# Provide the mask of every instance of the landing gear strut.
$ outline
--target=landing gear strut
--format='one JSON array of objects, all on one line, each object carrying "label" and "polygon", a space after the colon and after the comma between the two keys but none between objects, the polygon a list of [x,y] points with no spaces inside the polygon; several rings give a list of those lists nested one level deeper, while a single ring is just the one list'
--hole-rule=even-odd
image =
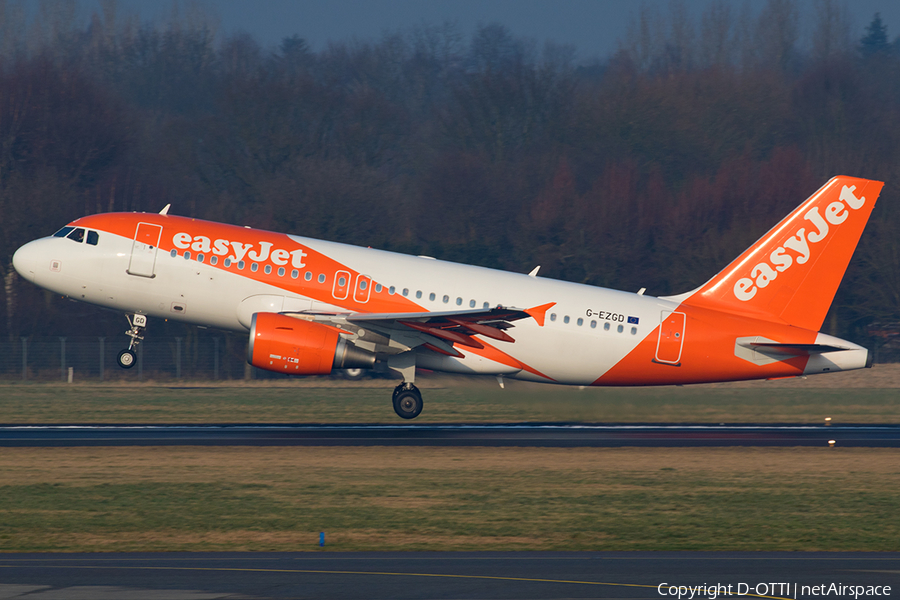
[{"label": "landing gear strut", "polygon": [[421,413],[423,406],[422,395],[414,384],[416,357],[415,351],[408,351],[388,357],[388,367],[394,372],[400,374],[404,381],[393,390],[393,406],[397,415],[404,419],[413,419]]},{"label": "landing gear strut", "polygon": [[398,416],[405,419],[412,419],[416,417],[421,413],[423,406],[423,402],[421,394],[417,387],[413,384],[409,382],[404,382],[395,388],[393,394],[393,407]]},{"label": "landing gear strut", "polygon": [[125,314],[130,326],[129,330],[124,333],[131,338],[128,348],[119,352],[117,358],[117,362],[120,367],[126,369],[133,367],[136,361],[136,354],[134,350],[143,339],[143,332],[147,324],[147,319],[146,315],[136,314],[132,318]]}]

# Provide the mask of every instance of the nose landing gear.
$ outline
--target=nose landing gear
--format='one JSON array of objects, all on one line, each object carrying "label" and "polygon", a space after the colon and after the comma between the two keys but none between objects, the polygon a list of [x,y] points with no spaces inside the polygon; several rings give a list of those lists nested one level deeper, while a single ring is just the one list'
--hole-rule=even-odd
[{"label": "nose landing gear", "polygon": [[117,363],[121,368],[128,369],[134,366],[136,359],[136,354],[134,350],[143,339],[143,332],[147,324],[147,319],[146,315],[138,314],[133,315],[133,318],[126,314],[130,327],[131,328],[124,333],[131,338],[131,340],[127,349],[120,351],[117,357]]}]

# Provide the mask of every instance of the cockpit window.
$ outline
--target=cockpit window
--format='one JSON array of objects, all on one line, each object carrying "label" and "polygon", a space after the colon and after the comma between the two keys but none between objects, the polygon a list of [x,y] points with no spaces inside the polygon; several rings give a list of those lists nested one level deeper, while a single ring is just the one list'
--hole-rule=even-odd
[{"label": "cockpit window", "polygon": [[89,230],[87,233],[87,244],[94,245],[98,245],[99,236],[96,231]]},{"label": "cockpit window", "polygon": [[81,228],[75,228],[67,237],[81,244],[84,240],[85,229]]},{"label": "cockpit window", "polygon": [[53,233],[53,237],[66,237],[74,228],[70,226],[67,226],[63,227],[54,234]]}]

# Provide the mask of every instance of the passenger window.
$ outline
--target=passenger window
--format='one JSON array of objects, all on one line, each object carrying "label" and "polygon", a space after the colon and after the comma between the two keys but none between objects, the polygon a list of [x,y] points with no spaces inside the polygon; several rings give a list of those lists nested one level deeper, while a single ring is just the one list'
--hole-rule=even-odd
[{"label": "passenger window", "polygon": [[[230,267],[232,263],[231,259],[229,258],[225,258],[224,261],[224,266],[226,267]],[[174,249],[173,252],[175,252]]]},{"label": "passenger window", "polygon": [[258,263],[254,262],[252,262],[250,268],[252,272],[256,272],[258,269]]},{"label": "passenger window", "polygon": [[448,303],[449,301],[449,297],[448,295],[444,295],[443,298],[443,303]]},{"label": "passenger window", "polygon": [[191,254],[189,251],[185,251],[183,256],[185,260],[190,260],[191,256]]},{"label": "passenger window", "polygon": [[565,324],[568,324],[570,321],[570,317],[567,315],[566,317],[565,315],[563,320]]},{"label": "passenger window", "polygon": [[318,277],[318,282],[321,283],[325,283],[326,277],[324,274],[320,274]]},{"label": "passenger window", "polygon": [[293,269],[291,273],[291,278],[293,279],[297,279],[299,276],[299,272],[297,269]]},{"label": "passenger window", "polygon": [[346,286],[346,278],[342,276],[338,278],[338,286],[342,288]]},{"label": "passenger window", "polygon": [[272,270],[272,269],[271,265],[267,265],[269,264],[265,265],[264,270],[265,274],[271,274]]},{"label": "passenger window", "polygon": [[476,302],[473,298],[469,303],[470,308],[474,308],[476,306]]},{"label": "passenger window", "polygon": [[210,260],[210,264],[212,265],[216,265],[218,261],[218,258],[215,256],[211,256]]},{"label": "passenger window", "polygon": [[429,300],[431,301],[435,301],[436,297],[436,294],[433,292],[429,294]]},{"label": "passenger window", "polygon": [[279,267],[278,271],[278,275],[279,277],[283,277],[284,276],[286,271],[284,267]]},{"label": "passenger window", "polygon": [[54,236],[52,237],[66,237],[74,228],[70,226],[65,226],[52,235]]},{"label": "passenger window", "polygon": [[416,297],[417,299],[421,299],[423,294],[421,290],[420,290],[416,292]]},{"label": "passenger window", "polygon": [[367,286],[367,282],[364,280],[360,281],[359,281],[358,285],[360,290],[365,290]]},{"label": "passenger window", "polygon": [[170,252],[170,256],[174,258],[175,257],[177,257],[177,251],[176,249],[172,249]]},{"label": "passenger window", "polygon": [[85,230],[82,228],[75,228],[67,237],[78,243],[82,243],[84,240],[84,236]]},{"label": "passenger window", "polygon": [[555,322],[557,318],[557,316],[555,313],[551,313],[550,318],[551,322]]},{"label": "passenger window", "polygon": [[237,263],[237,266],[239,270],[243,270],[245,266],[245,261],[242,260]]},{"label": "passenger window", "polygon": [[197,261],[200,263],[203,263],[204,261],[204,256],[201,252],[197,257]]},{"label": "passenger window", "polygon": [[97,245],[99,240],[99,234],[95,231],[90,231],[90,229],[87,233],[87,244],[92,245]]},{"label": "passenger window", "polygon": [[636,335],[637,333],[637,327],[632,327],[631,329],[631,333],[632,335]]},{"label": "passenger window", "polygon": [[483,307],[484,310],[488,310],[489,308],[489,304],[488,302],[484,302]]},{"label": "passenger window", "polygon": [[381,293],[383,289],[383,286],[380,284],[376,284],[375,291],[377,293]]},{"label": "passenger window", "polygon": [[308,271],[307,271],[304,276],[305,281],[311,281],[312,279],[312,273]]},{"label": "passenger window", "polygon": [[459,306],[461,306],[463,301],[461,297],[458,297],[456,301],[456,304]]},{"label": "passenger window", "polygon": [[611,323],[607,322],[605,323],[604,324],[604,330],[607,331],[610,329],[610,324]]},{"label": "passenger window", "polygon": [[596,328],[597,324],[597,322],[596,320],[592,320],[590,324],[591,328]]},{"label": "passenger window", "polygon": [[582,326],[583,324],[583,318],[578,317],[577,322],[576,322],[578,326]]},{"label": "passenger window", "polygon": [[617,330],[618,333],[622,333],[624,329],[623,325],[618,325]]}]

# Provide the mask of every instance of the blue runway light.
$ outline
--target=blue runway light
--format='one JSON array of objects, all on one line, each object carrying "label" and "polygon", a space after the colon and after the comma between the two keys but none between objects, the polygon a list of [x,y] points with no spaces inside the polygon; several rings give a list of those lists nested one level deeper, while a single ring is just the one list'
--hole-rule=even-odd
[{"label": "blue runway light", "polygon": [[325,534],[324,532],[320,532],[320,536],[319,543],[320,547],[324,547],[325,543]]}]

